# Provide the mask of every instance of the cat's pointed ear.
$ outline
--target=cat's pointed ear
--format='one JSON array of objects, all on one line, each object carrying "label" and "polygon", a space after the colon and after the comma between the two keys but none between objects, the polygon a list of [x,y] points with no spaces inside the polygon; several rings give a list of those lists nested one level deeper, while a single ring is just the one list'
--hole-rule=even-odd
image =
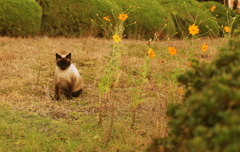
[{"label": "cat's pointed ear", "polygon": [[71,60],[71,53],[70,53],[65,57]]},{"label": "cat's pointed ear", "polygon": [[56,60],[61,59],[59,58],[63,58],[58,54],[56,52]]}]

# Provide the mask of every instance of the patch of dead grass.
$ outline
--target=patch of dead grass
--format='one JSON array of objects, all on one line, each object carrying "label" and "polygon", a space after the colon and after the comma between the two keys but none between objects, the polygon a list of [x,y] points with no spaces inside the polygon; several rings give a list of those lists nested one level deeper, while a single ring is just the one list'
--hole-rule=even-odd
[{"label": "patch of dead grass", "polygon": [[[40,37],[24,39],[18,38],[0,37],[0,51],[1,55],[0,60],[0,98],[1,104],[10,107],[11,109],[28,111],[37,113],[44,117],[49,117],[53,119],[65,119],[73,121],[86,116],[93,117],[97,117],[99,111],[98,109],[99,97],[97,83],[105,64],[105,60],[104,55],[107,56],[111,50],[111,40],[91,38],[56,38]],[[189,41],[179,40],[169,41],[156,42],[154,50],[158,56],[151,61],[151,76],[148,83],[142,88],[144,92],[142,98],[146,99],[137,109],[137,121],[134,127],[137,128],[135,133],[144,137],[139,140],[132,135],[120,137],[129,142],[132,140],[145,148],[152,137],[157,136],[165,137],[167,133],[166,102],[181,102],[181,97],[177,92],[177,87],[173,85],[173,80],[163,73],[170,72],[174,73],[174,67],[178,66],[184,69],[188,67],[187,63],[181,63],[181,65],[177,65],[176,58],[174,59],[167,54],[167,46],[173,46],[178,49],[178,55],[183,58],[185,57],[181,50],[186,52],[191,51],[192,46]],[[139,72],[143,62],[143,58],[146,54],[147,46],[147,42],[143,41],[128,40],[124,40],[122,49],[124,53],[121,58],[121,67],[122,73],[116,86],[110,91],[111,97],[107,96],[103,97],[104,105],[104,119],[109,121],[111,113],[111,101],[115,100],[115,116],[114,121],[117,121],[119,126],[128,131],[131,123],[132,104],[131,93],[128,87],[137,87],[136,79],[140,75]],[[57,102],[52,100],[53,96],[54,84],[53,80],[55,65],[55,53],[66,54],[72,52],[73,60],[79,70],[84,80],[85,85],[83,93],[80,97],[72,100],[65,100],[65,98]],[[217,53],[217,47],[221,46],[222,40],[216,39],[200,39],[195,41],[194,47],[196,50],[197,58],[202,62],[208,62],[214,59]],[[206,56],[201,51],[201,45],[206,42],[209,48]],[[164,59],[164,63],[160,63],[160,59]],[[130,81],[128,75],[130,73],[132,78]]]}]

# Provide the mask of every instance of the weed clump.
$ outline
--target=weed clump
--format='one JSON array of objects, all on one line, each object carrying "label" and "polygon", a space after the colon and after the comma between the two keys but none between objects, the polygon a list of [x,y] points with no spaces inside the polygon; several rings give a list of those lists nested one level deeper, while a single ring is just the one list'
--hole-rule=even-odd
[{"label": "weed clump", "polygon": [[193,61],[192,69],[183,74],[178,77],[179,82],[185,86],[185,96],[182,104],[169,104],[167,113],[171,118],[169,124],[170,130],[169,137],[162,139],[158,139],[154,141],[149,151],[158,151],[162,150],[174,152],[197,151],[211,151],[236,152],[240,150],[239,142],[240,128],[239,124],[240,124],[239,116],[240,112],[240,59],[240,40],[231,40],[228,47],[222,48],[219,53],[219,56],[211,63],[200,64],[198,61]]}]

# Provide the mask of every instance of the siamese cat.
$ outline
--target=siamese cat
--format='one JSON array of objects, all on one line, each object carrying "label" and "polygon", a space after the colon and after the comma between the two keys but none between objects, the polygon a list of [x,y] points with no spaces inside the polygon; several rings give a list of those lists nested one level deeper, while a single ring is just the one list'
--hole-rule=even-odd
[{"label": "siamese cat", "polygon": [[56,60],[55,77],[54,75],[55,83],[55,100],[59,100],[60,96],[60,93],[62,93],[65,95],[67,99],[72,99],[72,97],[78,97],[81,93],[82,95],[83,84],[83,80],[79,73],[77,69],[71,62],[71,53],[70,53],[67,55],[60,55],[56,53]]}]

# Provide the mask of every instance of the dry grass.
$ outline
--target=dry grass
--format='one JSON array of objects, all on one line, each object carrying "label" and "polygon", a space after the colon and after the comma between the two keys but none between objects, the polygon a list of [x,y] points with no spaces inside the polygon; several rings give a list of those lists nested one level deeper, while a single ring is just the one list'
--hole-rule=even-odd
[{"label": "dry grass", "polygon": [[[0,105],[9,107],[10,109],[20,111],[29,111],[54,120],[62,120],[68,123],[72,123],[81,128],[82,124],[92,126],[97,124],[97,119],[99,108],[99,96],[97,84],[105,65],[105,59],[102,55],[108,55],[111,50],[111,41],[103,39],[89,38],[73,39],[75,38],[53,38],[41,37],[24,39],[20,38],[16,38],[0,37],[0,50],[1,54],[0,61]],[[104,104],[104,115],[102,127],[103,135],[94,137],[98,144],[104,144],[109,128],[109,124],[111,113],[111,101],[115,101],[114,123],[112,137],[110,141],[111,147],[106,150],[113,151],[118,151],[123,144],[126,150],[143,150],[151,142],[151,138],[158,136],[165,137],[167,133],[166,102],[181,102],[181,95],[178,94],[178,86],[176,80],[177,74],[182,73],[185,69],[189,68],[186,53],[194,49],[196,53],[194,56],[202,62],[208,62],[212,60],[217,53],[217,47],[221,46],[223,40],[219,39],[198,39],[189,41],[180,40],[157,42],[154,47],[157,57],[151,60],[151,68],[149,80],[142,88],[143,92],[141,96],[146,100],[137,107],[137,116],[135,125],[131,128],[132,103],[130,87],[134,89],[137,85],[137,79],[140,74],[139,71],[143,63],[143,58],[146,54],[147,48],[147,42],[143,41],[129,40],[124,40],[122,49],[124,53],[121,58],[121,69],[122,73],[116,87],[111,90],[111,92],[103,97]],[[72,53],[73,61],[76,65],[85,82],[84,93],[79,97],[72,100],[65,100],[64,96],[59,102],[52,100],[54,87],[53,79],[55,64],[55,53],[68,53]],[[177,56],[171,56],[167,54],[167,46],[174,46],[178,51]],[[201,45],[206,42],[209,46],[207,53],[201,52]],[[95,151],[102,151],[100,146],[96,146]],[[84,146],[80,145],[80,149],[84,150]],[[176,72],[175,68],[183,70]],[[160,62],[162,59],[164,63]],[[84,135],[88,136],[86,132]]]}]

